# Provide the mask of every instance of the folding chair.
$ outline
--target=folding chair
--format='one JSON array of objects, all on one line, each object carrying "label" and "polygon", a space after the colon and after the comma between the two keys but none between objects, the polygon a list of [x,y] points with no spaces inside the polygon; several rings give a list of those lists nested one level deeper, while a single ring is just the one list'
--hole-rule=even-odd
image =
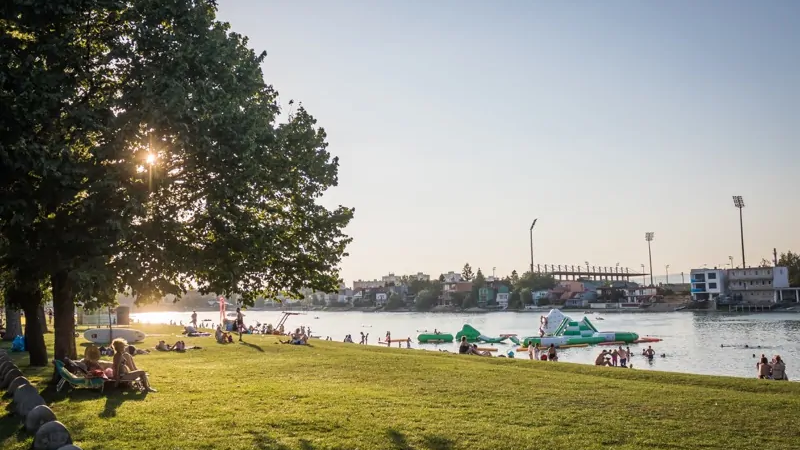
[{"label": "folding chair", "polygon": [[68,384],[74,388],[83,388],[98,389],[102,394],[106,380],[102,378],[97,378],[81,377],[73,374],[68,370],[65,367],[63,362],[59,360],[54,360],[53,362],[57,371],[60,376],[60,379],[57,385],[57,392],[60,392],[64,386]]}]

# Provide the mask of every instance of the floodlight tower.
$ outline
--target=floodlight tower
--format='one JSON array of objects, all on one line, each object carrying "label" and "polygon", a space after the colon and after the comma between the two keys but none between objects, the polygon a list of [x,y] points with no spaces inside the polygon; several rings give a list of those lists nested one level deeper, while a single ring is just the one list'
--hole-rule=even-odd
[{"label": "floodlight tower", "polygon": [[745,253],[743,231],[743,221],[742,210],[745,205],[742,196],[733,196],[734,206],[739,209],[740,221],[740,233],[741,239],[742,259],[743,263],[741,264],[743,269],[747,267],[745,261]]},{"label": "floodlight tower", "polygon": [[646,240],[648,244],[649,261],[650,269],[651,286],[654,286],[653,275],[652,259],[651,246],[650,242],[651,243],[654,237],[654,232],[646,232],[645,237]]}]

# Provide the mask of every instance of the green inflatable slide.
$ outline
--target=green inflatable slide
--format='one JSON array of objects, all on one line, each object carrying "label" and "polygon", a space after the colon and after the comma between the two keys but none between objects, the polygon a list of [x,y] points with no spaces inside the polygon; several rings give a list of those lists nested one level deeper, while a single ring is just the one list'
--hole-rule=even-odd
[{"label": "green inflatable slide", "polygon": [[507,337],[492,337],[486,336],[481,333],[476,329],[470,325],[466,324],[461,328],[463,329],[456,334],[456,340],[460,341],[462,336],[465,336],[469,342],[497,343],[501,343],[508,339]]}]

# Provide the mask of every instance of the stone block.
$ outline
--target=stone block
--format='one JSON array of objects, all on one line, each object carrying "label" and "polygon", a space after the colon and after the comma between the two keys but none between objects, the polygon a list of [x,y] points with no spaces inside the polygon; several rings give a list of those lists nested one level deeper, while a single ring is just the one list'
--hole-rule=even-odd
[{"label": "stone block", "polygon": [[23,375],[21,371],[15,367],[9,370],[8,370],[0,383],[0,389],[7,389],[11,382],[16,378]]},{"label": "stone block", "polygon": [[35,450],[57,450],[73,443],[69,432],[65,426],[59,421],[52,421],[44,424],[38,429],[35,435],[32,448]]},{"label": "stone block", "polygon": [[24,376],[20,376],[13,379],[9,385],[7,389],[7,394],[13,396],[14,391],[19,387],[23,385],[30,384],[30,382]]},{"label": "stone block", "polygon": [[25,425],[26,429],[30,434],[35,435],[35,434],[41,426],[49,422],[56,421],[56,417],[53,411],[47,405],[38,405],[29,412],[25,418]]}]

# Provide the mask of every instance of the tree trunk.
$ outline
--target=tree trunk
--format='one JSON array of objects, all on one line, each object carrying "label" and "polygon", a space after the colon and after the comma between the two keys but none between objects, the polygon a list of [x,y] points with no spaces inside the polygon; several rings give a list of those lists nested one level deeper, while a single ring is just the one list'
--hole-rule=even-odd
[{"label": "tree trunk", "polygon": [[72,294],[71,284],[67,272],[61,271],[51,276],[53,300],[54,326],[55,335],[54,356],[57,360],[66,357],[73,359],[77,359],[77,354],[74,333],[75,328],[74,317],[74,300]]},{"label": "tree trunk", "polygon": [[17,336],[22,334],[21,322],[19,310],[9,306],[9,302],[7,299],[5,308],[6,312],[6,332],[4,336],[3,340],[7,341],[11,341]]},{"label": "tree trunk", "polygon": [[38,319],[41,326],[42,334],[46,334],[50,332],[48,329],[47,324],[47,319],[43,305],[42,305],[38,307],[37,315]]},{"label": "tree trunk", "polygon": [[[29,355],[29,362],[31,366],[37,366],[42,367],[48,365],[48,356],[41,325],[41,318],[38,313],[39,307],[38,305],[41,299],[32,298],[26,300],[24,309],[26,318],[25,331],[25,345]],[[26,295],[36,295],[33,293],[27,293]]]}]

